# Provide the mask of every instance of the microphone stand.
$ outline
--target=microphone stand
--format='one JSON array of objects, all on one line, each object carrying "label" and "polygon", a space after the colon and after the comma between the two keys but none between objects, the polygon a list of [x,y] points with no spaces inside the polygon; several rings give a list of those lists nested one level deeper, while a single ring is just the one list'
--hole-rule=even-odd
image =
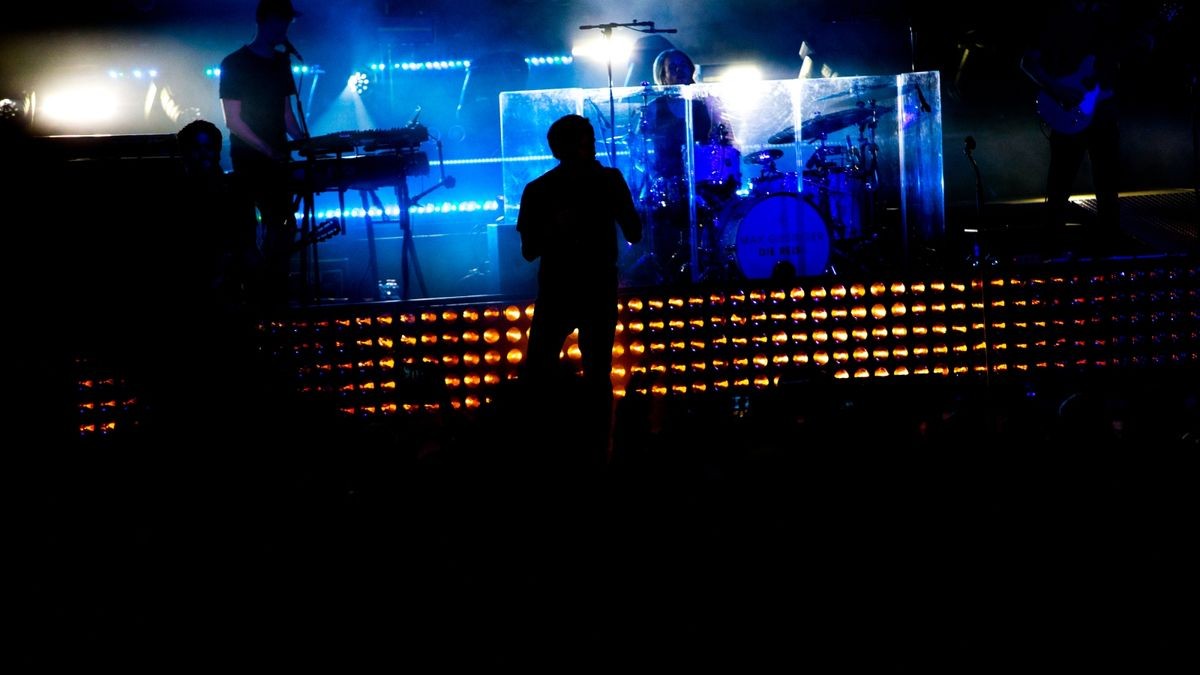
[{"label": "microphone stand", "polygon": [[601,31],[605,38],[609,100],[609,117],[608,124],[610,131],[606,144],[611,168],[616,166],[615,129],[615,104],[611,40],[613,28],[623,27],[643,33],[676,33],[677,29],[656,29],[653,21],[639,21],[635,20],[627,23],[610,23],[578,26],[580,30],[587,30],[596,29]]},{"label": "microphone stand", "polygon": [[984,188],[979,167],[973,156],[973,152],[976,147],[976,142],[973,136],[967,136],[965,140],[964,152],[973,169],[976,185],[976,215],[977,221],[982,221],[982,214],[984,195]]},{"label": "microphone stand", "polygon": [[[973,136],[968,135],[965,139],[964,152],[973,168],[976,181],[976,239],[973,249],[973,267],[983,267],[980,257],[979,236],[983,232],[984,224],[982,218],[984,195],[983,183],[978,165],[973,156],[973,152],[976,147],[976,142]],[[984,352],[985,389],[990,392],[990,381],[991,369],[990,364],[991,342],[988,332],[990,318],[986,316],[989,305],[987,295],[988,279],[981,274],[980,295],[981,304],[985,313],[985,318],[983,322],[983,333],[984,343],[989,346]]]},{"label": "microphone stand", "polygon": [[[976,218],[976,237],[971,258],[971,265],[978,268],[982,265],[980,244],[979,240],[985,231],[985,224],[983,218],[984,196],[984,185],[981,177],[981,173],[973,154],[976,147],[976,142],[973,136],[966,136],[964,146],[964,153],[972,166],[975,178],[976,186],[975,212]],[[991,263],[991,253],[983,258]]]},{"label": "microphone stand", "polygon": [[409,268],[410,262],[416,273],[422,296],[426,297],[428,293],[416,254],[412,238],[410,207],[419,205],[421,199],[440,187],[453,188],[456,182],[454,177],[445,175],[442,143],[439,137],[436,141],[441,178],[436,184],[412,197],[408,194],[406,178],[396,185],[397,198],[400,208],[400,218],[402,233],[401,276],[401,300],[410,300]]}]

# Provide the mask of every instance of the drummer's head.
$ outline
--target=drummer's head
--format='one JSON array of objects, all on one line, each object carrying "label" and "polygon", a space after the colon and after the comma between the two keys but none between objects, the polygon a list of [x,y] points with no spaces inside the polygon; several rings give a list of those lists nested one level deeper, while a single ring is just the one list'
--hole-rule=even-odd
[{"label": "drummer's head", "polygon": [[656,57],[653,68],[655,84],[662,85],[677,85],[694,83],[694,78],[696,67],[694,63],[686,53],[677,49],[669,49],[662,52]]},{"label": "drummer's head", "polygon": [[552,123],[547,132],[547,140],[554,157],[561,161],[573,161],[591,159],[595,159],[595,131],[590,121],[585,117],[569,113]]}]

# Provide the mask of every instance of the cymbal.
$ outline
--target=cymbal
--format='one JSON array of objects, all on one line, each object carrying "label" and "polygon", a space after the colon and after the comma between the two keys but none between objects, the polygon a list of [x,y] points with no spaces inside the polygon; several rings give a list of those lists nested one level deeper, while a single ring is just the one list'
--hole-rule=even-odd
[{"label": "cymbal", "polygon": [[[647,85],[613,98],[618,103],[643,103],[651,101],[663,96],[679,95],[679,86]],[[605,95],[600,98],[594,100],[598,103],[603,104],[608,102],[608,98]]]},{"label": "cymbal", "polygon": [[795,142],[795,133],[793,125],[789,125],[768,138],[768,143],[777,145],[780,144],[787,144]]},{"label": "cymbal", "polygon": [[[620,96],[613,97],[616,103],[639,103],[648,102],[657,98],[661,95],[661,92],[641,90],[636,92]],[[608,103],[608,98],[596,99],[597,103],[604,105]]]},{"label": "cymbal", "polygon": [[[890,91],[893,97],[896,89],[894,84],[881,84],[863,85],[857,85],[819,97],[813,98],[812,102],[818,102],[837,99],[850,98],[862,99],[866,98],[875,99],[881,98],[880,94]],[[867,94],[875,94],[870,96]]]},{"label": "cymbal", "polygon": [[858,107],[826,114],[819,115],[802,123],[801,134],[803,138],[809,139],[832,133],[849,126],[866,122],[873,117],[889,112],[890,108],[880,106],[872,108],[866,107]]},{"label": "cymbal", "polygon": [[747,155],[743,160],[744,164],[759,165],[767,165],[783,156],[783,151],[775,148],[771,148]]},{"label": "cymbal", "polygon": [[[849,126],[869,121],[873,115],[877,117],[890,112],[891,108],[884,106],[878,106],[873,108],[864,107],[860,108],[853,108],[817,116],[802,123],[801,130],[801,136],[808,142],[814,138],[829,134]],[[796,140],[794,127],[789,125],[768,138],[768,143],[776,145],[794,143]]]}]

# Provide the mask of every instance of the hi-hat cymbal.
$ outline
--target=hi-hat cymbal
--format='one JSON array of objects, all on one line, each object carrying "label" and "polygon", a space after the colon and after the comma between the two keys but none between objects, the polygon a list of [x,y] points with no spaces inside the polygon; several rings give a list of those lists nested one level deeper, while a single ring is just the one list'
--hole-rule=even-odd
[{"label": "hi-hat cymbal", "polygon": [[783,156],[783,151],[775,148],[771,148],[747,155],[743,160],[744,164],[759,165],[767,165]]}]

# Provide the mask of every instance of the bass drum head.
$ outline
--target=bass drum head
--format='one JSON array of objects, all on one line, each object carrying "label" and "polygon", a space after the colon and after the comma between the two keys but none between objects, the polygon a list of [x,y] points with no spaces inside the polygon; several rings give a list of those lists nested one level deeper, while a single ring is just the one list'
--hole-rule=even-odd
[{"label": "bass drum head", "polygon": [[826,221],[815,208],[797,194],[773,194],[767,196],[750,198],[734,203],[723,212],[720,223],[722,248],[732,253],[741,274],[748,279],[768,279],[777,273],[777,268],[786,269],[789,265],[796,276],[813,276],[823,274],[828,266],[830,254],[830,237]]}]

